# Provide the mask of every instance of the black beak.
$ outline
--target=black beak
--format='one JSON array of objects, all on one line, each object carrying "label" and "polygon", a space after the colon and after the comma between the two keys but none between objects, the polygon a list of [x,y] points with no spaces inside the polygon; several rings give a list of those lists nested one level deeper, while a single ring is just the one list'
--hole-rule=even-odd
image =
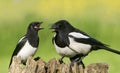
[{"label": "black beak", "polygon": [[50,29],[57,29],[57,27],[54,23],[53,26],[52,24]]},{"label": "black beak", "polygon": [[55,24],[52,24],[50,28],[51,30],[52,28],[52,32],[55,32],[57,28]]}]

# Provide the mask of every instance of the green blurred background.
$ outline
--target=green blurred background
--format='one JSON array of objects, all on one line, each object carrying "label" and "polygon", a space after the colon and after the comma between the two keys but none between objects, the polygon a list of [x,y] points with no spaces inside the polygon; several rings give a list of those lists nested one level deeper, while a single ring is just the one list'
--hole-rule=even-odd
[{"label": "green blurred background", "polygon": [[[40,40],[40,45],[38,50],[35,56],[33,57],[39,56],[44,60],[47,62],[49,59],[54,58],[60,58],[60,57],[56,52],[54,46],[53,46],[51,41],[54,34],[53,32],[52,34],[50,28],[49,30],[50,24],[51,24],[59,20],[64,19],[68,20],[72,25],[88,33],[95,38],[109,45],[113,48],[117,50],[120,50],[120,1],[118,0],[70,0],[0,0],[0,73],[7,73],[8,69],[8,65],[11,57],[11,55],[15,47],[18,40],[26,33],[26,29],[30,22],[35,21],[42,21],[44,22],[42,26],[42,27],[46,28],[45,29],[39,32]],[[84,60],[84,63],[87,65],[93,63],[100,62],[104,62],[109,64],[109,73],[120,73],[120,56],[113,53],[102,50],[98,50],[100,51],[95,51],[90,53]],[[69,59],[65,59],[66,62],[69,62]]]}]

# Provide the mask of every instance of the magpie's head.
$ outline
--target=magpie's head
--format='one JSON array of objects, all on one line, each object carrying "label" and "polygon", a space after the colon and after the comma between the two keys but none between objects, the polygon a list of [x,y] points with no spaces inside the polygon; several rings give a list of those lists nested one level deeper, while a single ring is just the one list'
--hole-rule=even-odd
[{"label": "magpie's head", "polygon": [[43,29],[41,26],[41,24],[44,22],[34,22],[30,23],[30,24],[28,28],[28,30],[38,31],[39,30]]},{"label": "magpie's head", "polygon": [[61,20],[55,23],[51,26],[51,29],[53,29],[53,32],[58,32],[63,31],[64,32],[68,31],[69,32],[73,30],[74,28],[68,21],[64,20]]}]

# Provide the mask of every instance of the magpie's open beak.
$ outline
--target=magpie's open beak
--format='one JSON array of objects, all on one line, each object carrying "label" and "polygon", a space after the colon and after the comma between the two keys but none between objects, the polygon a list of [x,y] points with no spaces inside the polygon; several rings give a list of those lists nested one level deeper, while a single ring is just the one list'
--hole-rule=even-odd
[{"label": "magpie's open beak", "polygon": [[41,27],[41,24],[44,22],[40,22],[34,27],[38,30],[40,30],[45,29]]},{"label": "magpie's open beak", "polygon": [[54,25],[51,25],[50,29],[52,29],[52,32],[55,32],[57,28],[56,25],[52,24]]}]

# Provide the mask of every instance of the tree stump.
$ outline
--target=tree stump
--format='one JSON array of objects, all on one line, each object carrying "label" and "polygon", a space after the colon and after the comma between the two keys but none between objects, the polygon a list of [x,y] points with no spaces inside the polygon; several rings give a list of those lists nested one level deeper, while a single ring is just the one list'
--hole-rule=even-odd
[{"label": "tree stump", "polygon": [[21,60],[20,56],[18,59],[15,55],[15,57],[13,57],[13,61],[9,69],[9,72],[7,73],[108,73],[108,64],[104,63],[96,63],[88,65],[84,70],[83,67],[81,65],[77,65],[77,63],[74,63],[74,66],[70,66],[70,63],[64,63],[60,64],[59,60],[54,58],[48,61],[48,63],[44,62],[42,59],[38,59],[36,62],[32,57],[29,57],[27,60],[26,66],[24,66],[21,64]]}]

